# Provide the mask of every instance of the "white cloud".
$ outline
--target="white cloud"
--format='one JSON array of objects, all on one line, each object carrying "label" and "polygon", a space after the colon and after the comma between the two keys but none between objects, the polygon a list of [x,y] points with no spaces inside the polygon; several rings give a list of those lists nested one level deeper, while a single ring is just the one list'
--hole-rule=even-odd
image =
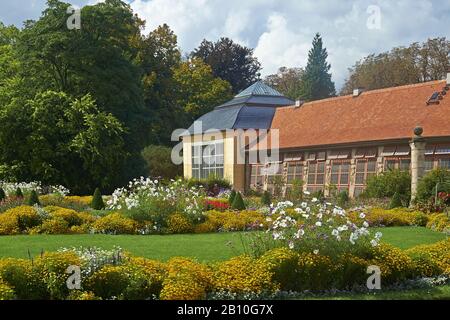
[{"label": "white cloud", "polygon": [[[317,31],[321,33],[328,51],[334,79],[338,88],[342,85],[347,73],[347,68],[366,55],[388,50],[395,46],[406,45],[416,41],[423,41],[430,37],[445,36],[450,37],[450,2],[439,0],[343,0],[336,1],[318,0],[227,0],[128,0],[135,12],[148,23],[145,33],[166,22],[174,31],[178,37],[180,47],[186,52],[191,52],[204,38],[215,40],[222,36],[229,36],[239,43],[255,48],[255,53],[264,68],[263,75],[274,72],[281,66],[304,66],[311,41]],[[33,0],[36,5],[30,7],[29,0],[0,1],[0,20],[19,25],[26,19],[38,17],[45,4],[45,0]],[[381,18],[381,30],[369,30],[366,25],[369,15],[366,8],[371,5],[380,6]],[[79,5],[96,2],[100,0],[67,0]]]}]

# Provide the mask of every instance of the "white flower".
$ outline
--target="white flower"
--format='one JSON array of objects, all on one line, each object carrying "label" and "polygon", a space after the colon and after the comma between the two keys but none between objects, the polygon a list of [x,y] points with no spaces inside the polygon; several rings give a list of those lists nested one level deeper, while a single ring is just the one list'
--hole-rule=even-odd
[{"label": "white flower", "polygon": [[293,249],[294,247],[294,242],[292,241],[290,241],[288,245],[290,249]]},{"label": "white flower", "polygon": [[319,200],[315,197],[313,197],[311,201],[313,202],[313,203],[318,201]]},{"label": "white flower", "polygon": [[309,205],[305,202],[302,202],[301,205],[302,208],[305,208]]},{"label": "white flower", "polygon": [[318,220],[315,224],[316,226],[321,227],[322,225],[323,224],[319,221]]},{"label": "white flower", "polygon": [[333,229],[332,234],[334,236],[338,236],[339,235],[339,231],[337,229]]},{"label": "white flower", "polygon": [[363,213],[360,213],[359,217],[362,219],[363,219],[367,216]]},{"label": "white flower", "polygon": [[366,220],[365,222],[364,220],[363,225],[366,229],[367,227],[368,229],[369,225]]},{"label": "white flower", "polygon": [[316,255],[318,255],[319,251],[318,249],[317,249],[312,252]]},{"label": "white flower", "polygon": [[375,240],[371,240],[370,243],[373,247],[377,246],[378,244],[378,242],[374,239]]},{"label": "white flower", "polygon": [[302,192],[306,195],[310,195],[310,192],[308,191],[304,191]]},{"label": "white flower", "polygon": [[299,229],[295,235],[294,237],[297,239],[298,239],[304,235],[305,233],[305,231],[303,229]]},{"label": "white flower", "polygon": [[382,233],[381,232],[377,232],[375,235],[376,240],[377,239],[380,239],[382,237]]}]

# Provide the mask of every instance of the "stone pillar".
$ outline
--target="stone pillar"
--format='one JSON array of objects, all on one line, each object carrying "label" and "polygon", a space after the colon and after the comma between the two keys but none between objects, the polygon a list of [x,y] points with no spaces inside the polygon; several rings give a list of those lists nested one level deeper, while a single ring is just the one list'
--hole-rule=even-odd
[{"label": "stone pillar", "polygon": [[410,142],[411,154],[411,204],[413,204],[417,194],[417,187],[419,179],[424,175],[425,169],[425,147],[426,143],[424,138],[422,137],[423,129],[420,127],[416,127],[414,130],[414,136]]}]

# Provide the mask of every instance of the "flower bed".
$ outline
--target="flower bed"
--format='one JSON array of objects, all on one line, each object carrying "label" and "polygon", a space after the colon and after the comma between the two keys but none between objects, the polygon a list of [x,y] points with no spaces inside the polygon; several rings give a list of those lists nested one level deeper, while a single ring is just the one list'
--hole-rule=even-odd
[{"label": "flower bed", "polygon": [[[259,298],[290,290],[300,292],[307,290],[315,292],[332,289],[348,289],[365,286],[367,277],[366,269],[370,265],[380,266],[383,286],[416,278],[450,274],[450,239],[432,245],[416,247],[405,251],[386,245],[371,247],[366,256],[345,255],[336,260],[331,256],[309,252],[299,252],[283,247],[270,250],[260,257],[240,256],[219,263],[203,264],[189,258],[174,258],[165,262],[129,256],[118,248],[108,251],[92,248],[63,249],[59,252],[45,253],[34,260],[10,259],[0,259],[0,299],[78,299],[82,300],[105,299],[165,299],[169,300],[192,299],[205,299],[219,297],[240,297],[244,295]],[[81,290],[68,290],[66,284],[67,275],[65,271],[69,265],[81,266],[82,275]]]}]

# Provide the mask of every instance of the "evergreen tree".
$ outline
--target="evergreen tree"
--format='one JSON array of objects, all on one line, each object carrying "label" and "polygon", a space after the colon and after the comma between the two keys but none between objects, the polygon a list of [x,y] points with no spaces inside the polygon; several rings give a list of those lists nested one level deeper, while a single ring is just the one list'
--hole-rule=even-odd
[{"label": "evergreen tree", "polygon": [[101,193],[99,188],[96,188],[95,190],[91,204],[91,208],[92,208],[95,210],[101,210],[105,208],[105,205],[103,201]]},{"label": "evergreen tree", "polygon": [[40,203],[38,195],[36,191],[34,190],[33,189],[28,200],[28,202],[27,204],[31,206],[36,205],[34,204],[40,205]]},{"label": "evergreen tree", "polygon": [[23,195],[23,193],[20,187],[19,186],[16,190],[15,195],[17,198],[21,198],[25,197]]},{"label": "evergreen tree", "polygon": [[5,198],[6,200],[6,195],[3,189],[1,187],[0,189],[0,202],[2,202]]},{"label": "evergreen tree", "polygon": [[270,206],[271,202],[271,197],[270,193],[266,190],[263,194],[261,198],[261,203],[264,205]]},{"label": "evergreen tree", "polygon": [[402,207],[402,203],[400,195],[398,192],[395,192],[389,204],[389,209],[393,209],[395,208]]},{"label": "evergreen tree", "polygon": [[307,101],[317,100],[330,97],[335,96],[336,92],[334,84],[331,79],[331,75],[330,70],[331,66],[327,61],[328,54],[326,48],[323,47],[322,39],[319,33],[317,33],[313,40],[312,45],[313,46],[308,55],[308,62],[302,78],[302,89],[301,98]]},{"label": "evergreen tree", "polygon": [[246,208],[246,207],[240,192],[237,192],[232,204],[232,209],[239,210],[245,210]]},{"label": "evergreen tree", "polygon": [[233,202],[236,196],[236,191],[234,190],[232,190],[230,195],[229,198],[229,205],[232,206],[233,204]]}]

